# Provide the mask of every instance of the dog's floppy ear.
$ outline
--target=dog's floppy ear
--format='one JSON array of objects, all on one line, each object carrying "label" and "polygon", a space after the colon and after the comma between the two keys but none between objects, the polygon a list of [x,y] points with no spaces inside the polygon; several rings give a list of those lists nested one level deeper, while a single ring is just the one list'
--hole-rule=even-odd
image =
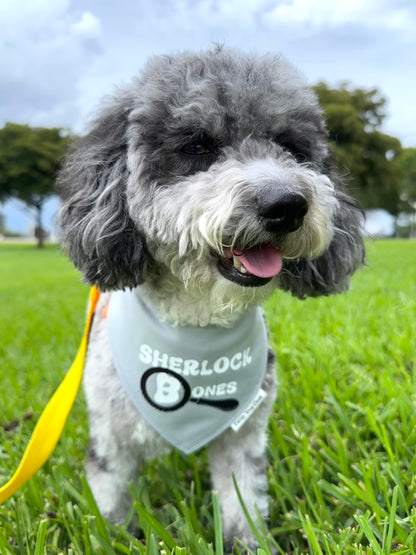
[{"label": "dog's floppy ear", "polygon": [[143,239],[129,216],[126,203],[126,186],[128,174],[127,163],[127,141],[128,115],[132,108],[132,99],[126,94],[113,99],[94,121],[88,134],[76,141],[65,161],[56,183],[63,202],[58,217],[60,226],[62,245],[82,274],[87,283],[98,285],[102,290],[134,287],[143,281],[149,259]]},{"label": "dog's floppy ear", "polygon": [[295,296],[301,298],[328,295],[342,292],[348,289],[350,278],[357,268],[364,263],[363,226],[364,219],[363,214],[354,200],[342,191],[338,189],[337,196],[339,207],[335,214],[333,223],[334,227],[334,236],[328,248],[320,257],[311,261],[302,259],[298,261],[285,264],[285,268],[280,275],[280,288],[289,291]]}]

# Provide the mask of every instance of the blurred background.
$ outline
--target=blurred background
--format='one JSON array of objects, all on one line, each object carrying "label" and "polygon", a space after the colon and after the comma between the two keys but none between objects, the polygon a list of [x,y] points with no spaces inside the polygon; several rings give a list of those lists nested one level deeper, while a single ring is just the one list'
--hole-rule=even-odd
[{"label": "blurred background", "polygon": [[183,49],[202,50],[218,43],[252,52],[279,52],[295,64],[315,89],[326,112],[331,141],[337,162],[353,195],[359,199],[367,213],[367,233],[373,237],[410,237],[416,235],[416,115],[414,87],[416,80],[416,3],[411,0],[295,0],[119,0],[0,0],[0,241],[34,240],[40,243],[56,240],[55,214],[59,204],[53,189],[54,176],[69,138],[82,133],[91,114],[104,96],[136,75],[149,56]]}]

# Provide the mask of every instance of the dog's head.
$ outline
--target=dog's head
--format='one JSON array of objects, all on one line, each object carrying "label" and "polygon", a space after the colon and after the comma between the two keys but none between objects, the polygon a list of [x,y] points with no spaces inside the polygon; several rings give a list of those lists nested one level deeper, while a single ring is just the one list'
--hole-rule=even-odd
[{"label": "dog's head", "polygon": [[362,263],[361,214],[354,202],[342,190],[331,163],[323,114],[313,93],[294,69],[280,57],[245,55],[237,51],[218,48],[203,54],[185,54],[153,58],[130,87],[114,96],[94,121],[88,134],[80,139],[68,156],[58,181],[63,201],[60,216],[63,244],[87,282],[105,289],[132,287],[166,274],[184,283],[207,287],[218,284],[233,291],[249,291],[253,298],[278,286],[300,297],[329,294],[346,290],[351,273]]}]

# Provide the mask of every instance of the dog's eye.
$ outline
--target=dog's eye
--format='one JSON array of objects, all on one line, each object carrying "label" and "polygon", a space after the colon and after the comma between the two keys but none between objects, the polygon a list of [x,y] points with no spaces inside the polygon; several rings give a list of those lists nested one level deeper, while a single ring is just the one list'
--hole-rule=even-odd
[{"label": "dog's eye", "polygon": [[308,156],[306,147],[304,145],[300,145],[292,140],[284,136],[279,136],[275,138],[275,142],[285,151],[292,155],[299,162],[304,162],[308,160]]},{"label": "dog's eye", "polygon": [[200,156],[216,154],[218,150],[218,147],[216,143],[213,139],[209,137],[204,135],[192,140],[184,146],[181,150],[185,154],[193,156]]}]

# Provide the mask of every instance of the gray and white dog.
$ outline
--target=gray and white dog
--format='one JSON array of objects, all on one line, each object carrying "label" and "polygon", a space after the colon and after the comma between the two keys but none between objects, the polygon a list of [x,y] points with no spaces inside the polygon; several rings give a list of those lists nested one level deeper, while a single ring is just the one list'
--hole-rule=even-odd
[{"label": "gray and white dog", "polygon": [[[113,522],[123,521],[130,503],[128,484],[144,462],[172,449],[168,437],[159,434],[138,411],[115,362],[104,308],[115,293],[124,290],[134,296],[118,309],[122,350],[130,350],[131,326],[141,328],[144,311],[170,329],[207,330],[208,344],[217,330],[229,330],[279,288],[300,298],[338,293],[347,290],[351,274],[363,263],[362,216],[354,201],[343,190],[331,162],[323,113],[314,95],[297,71],[280,56],[259,56],[219,47],[203,53],[186,53],[152,58],[135,81],[108,101],[85,136],[79,139],[67,158],[58,180],[63,203],[59,214],[63,245],[88,284],[98,285],[102,293],[91,333],[84,381],[90,417],[90,448],[87,469],[89,482],[102,513]],[[207,441],[213,488],[219,491],[225,539],[232,544],[235,535],[252,547],[256,544],[236,496],[232,478],[233,473],[248,509],[267,518],[266,431],[276,392],[274,356],[263,352],[260,387],[266,394],[241,427],[227,428]],[[243,361],[251,361],[251,353],[235,349],[233,356],[218,356],[213,363],[205,353],[201,364],[179,352],[156,352],[149,347],[131,355],[157,367],[168,387],[179,373],[177,388],[193,408],[192,425],[204,425],[205,414],[231,411],[237,402],[220,410],[203,395],[228,396],[241,386],[232,377],[238,373],[244,382]],[[126,328],[122,314],[135,296],[140,300],[142,315]],[[218,378],[212,387],[184,385],[184,376],[205,374]],[[170,420],[175,412],[157,404],[153,409]],[[222,375],[225,370],[235,373],[226,381]]]}]

